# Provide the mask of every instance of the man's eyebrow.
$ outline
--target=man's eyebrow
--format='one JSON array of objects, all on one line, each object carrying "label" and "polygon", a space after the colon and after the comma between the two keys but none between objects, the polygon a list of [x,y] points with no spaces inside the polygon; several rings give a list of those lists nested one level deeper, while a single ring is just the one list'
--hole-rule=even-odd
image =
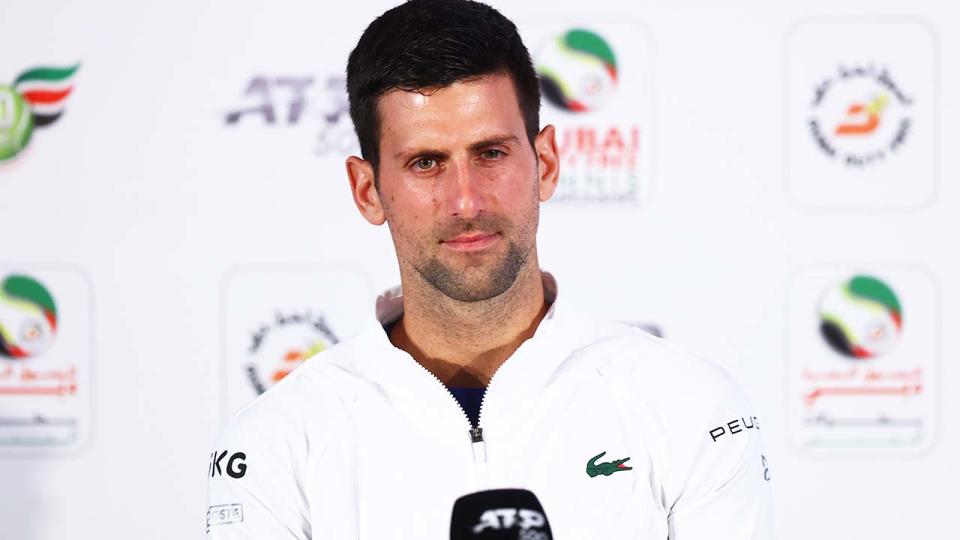
[{"label": "man's eyebrow", "polygon": [[[400,160],[415,156],[419,156],[433,158],[441,159],[449,157],[449,152],[444,150],[439,150],[424,147],[420,148],[409,148],[400,150],[394,155],[394,159]],[[494,135],[483,140],[470,144],[469,150],[475,152],[492,146],[509,143],[516,143],[520,140],[514,135],[502,134],[504,135]]]},{"label": "man's eyebrow", "polygon": [[472,144],[468,147],[472,151],[477,151],[489,147],[509,143],[515,143],[520,141],[515,135],[496,135]]},{"label": "man's eyebrow", "polygon": [[449,153],[445,151],[426,148],[409,148],[401,150],[394,155],[394,160],[404,160],[413,156],[433,158],[441,159],[449,157]]}]

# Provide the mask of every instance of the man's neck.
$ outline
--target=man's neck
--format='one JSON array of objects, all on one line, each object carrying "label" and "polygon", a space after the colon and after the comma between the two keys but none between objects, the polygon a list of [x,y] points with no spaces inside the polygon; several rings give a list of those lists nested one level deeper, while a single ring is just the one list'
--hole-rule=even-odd
[{"label": "man's neck", "polygon": [[414,286],[408,288],[409,280],[405,280],[403,297],[404,315],[391,329],[389,337],[394,346],[404,350],[445,384],[452,386],[483,387],[487,385],[497,368],[516,351],[519,346],[533,335],[549,307],[545,301],[542,278],[535,258],[527,263],[509,290],[494,298],[479,302],[462,302],[451,299],[430,286]]}]

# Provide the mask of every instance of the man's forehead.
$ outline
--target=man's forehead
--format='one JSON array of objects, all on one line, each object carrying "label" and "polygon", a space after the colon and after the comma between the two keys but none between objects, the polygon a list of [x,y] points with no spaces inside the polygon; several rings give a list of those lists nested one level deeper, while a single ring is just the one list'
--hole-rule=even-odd
[{"label": "man's forehead", "polygon": [[391,89],[380,96],[378,103],[380,109],[404,110],[426,114],[437,112],[449,112],[451,108],[474,108],[486,105],[499,108],[512,103],[519,113],[519,105],[511,78],[503,74],[491,74],[485,76],[459,80],[445,86],[416,89]]},{"label": "man's forehead", "polygon": [[444,87],[425,90],[391,90],[380,97],[379,110],[381,121],[381,143],[388,142],[391,146],[456,145],[469,144],[506,135],[517,135],[524,132],[523,120],[510,77],[502,75],[489,75],[483,77],[459,81]]}]

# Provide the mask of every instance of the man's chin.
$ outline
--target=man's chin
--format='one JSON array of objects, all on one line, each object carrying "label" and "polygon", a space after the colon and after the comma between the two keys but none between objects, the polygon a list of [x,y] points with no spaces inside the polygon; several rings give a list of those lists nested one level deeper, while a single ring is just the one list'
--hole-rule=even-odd
[{"label": "man's chin", "polygon": [[511,241],[504,249],[486,250],[470,254],[453,254],[440,252],[416,265],[416,269],[423,279],[435,289],[451,299],[463,302],[479,302],[498,297],[511,288],[526,263],[526,256],[529,250],[524,251]]},{"label": "man's chin", "polygon": [[421,276],[438,291],[449,298],[462,302],[479,302],[491,299],[501,295],[511,288],[516,279],[518,272],[508,271],[504,272],[502,263],[491,268],[486,265],[476,265],[459,268],[436,265],[428,265],[420,271]]}]

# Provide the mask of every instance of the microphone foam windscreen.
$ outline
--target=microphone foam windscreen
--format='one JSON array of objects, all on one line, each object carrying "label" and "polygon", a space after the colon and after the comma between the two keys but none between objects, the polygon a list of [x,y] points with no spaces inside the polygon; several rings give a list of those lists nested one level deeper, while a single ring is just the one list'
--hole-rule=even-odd
[{"label": "microphone foam windscreen", "polygon": [[552,533],[541,503],[532,492],[522,489],[496,489],[469,494],[461,497],[454,504],[451,521],[451,540],[552,540]]}]

